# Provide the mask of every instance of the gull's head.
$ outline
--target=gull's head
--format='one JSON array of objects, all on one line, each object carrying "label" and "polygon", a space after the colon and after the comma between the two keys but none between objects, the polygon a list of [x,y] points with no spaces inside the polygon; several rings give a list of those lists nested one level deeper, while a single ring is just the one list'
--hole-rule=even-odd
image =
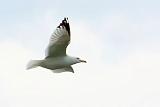
[{"label": "gull's head", "polygon": [[78,57],[75,58],[77,59],[75,59],[77,63],[82,63],[80,62],[84,63],[88,63],[84,60],[83,60]]},{"label": "gull's head", "polygon": [[86,61],[81,59],[78,57],[71,57],[69,58],[73,60],[72,61],[74,64],[79,63],[86,63]]}]

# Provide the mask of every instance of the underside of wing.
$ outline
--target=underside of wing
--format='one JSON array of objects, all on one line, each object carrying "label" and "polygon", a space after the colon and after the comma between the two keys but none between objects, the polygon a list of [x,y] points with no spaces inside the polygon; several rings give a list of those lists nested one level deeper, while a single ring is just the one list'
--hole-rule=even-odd
[{"label": "underside of wing", "polygon": [[64,68],[53,70],[52,71],[52,72],[57,73],[67,72],[71,72],[74,73],[74,71],[72,67],[70,66]]},{"label": "underside of wing", "polygon": [[70,28],[69,24],[68,19],[64,18],[64,21],[63,19],[61,24],[60,22],[60,24],[53,33],[50,39],[49,44],[46,50],[46,58],[51,57],[63,56],[66,55],[66,49],[68,45],[70,42]]}]

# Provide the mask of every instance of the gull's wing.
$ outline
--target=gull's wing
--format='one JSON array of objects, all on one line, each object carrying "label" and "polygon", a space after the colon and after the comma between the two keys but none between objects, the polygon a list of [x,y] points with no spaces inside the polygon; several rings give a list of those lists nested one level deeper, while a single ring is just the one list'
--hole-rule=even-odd
[{"label": "gull's wing", "polygon": [[71,66],[67,66],[67,67],[59,69],[53,70],[52,71],[52,72],[57,73],[67,72],[71,72],[74,73],[74,71],[72,67]]},{"label": "gull's wing", "polygon": [[66,54],[66,49],[68,45],[70,42],[70,28],[68,20],[68,18],[66,19],[65,17],[63,21],[62,19],[62,23],[60,23],[60,24],[56,29],[51,36],[48,47],[47,46],[46,53],[46,58],[50,57],[65,56]]},{"label": "gull's wing", "polygon": [[66,72],[67,71],[74,73],[74,71],[72,67],[70,66],[64,68]]}]

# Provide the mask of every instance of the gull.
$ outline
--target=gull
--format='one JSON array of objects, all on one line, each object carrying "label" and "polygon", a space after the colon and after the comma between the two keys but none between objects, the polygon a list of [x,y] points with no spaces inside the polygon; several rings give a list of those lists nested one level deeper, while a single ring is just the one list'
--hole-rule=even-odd
[{"label": "gull", "polygon": [[73,57],[66,54],[66,49],[69,44],[70,44],[70,40],[71,36],[70,27],[69,23],[68,18],[64,18],[62,21],[52,34],[47,48],[46,50],[46,54],[44,59],[40,60],[31,60],[27,65],[27,69],[29,69],[34,68],[39,66],[44,68],[52,70],[55,73],[67,72],[71,72],[74,73],[74,71],[71,65],[78,63],[82,63],[80,62],[86,63],[86,61],[81,59],[78,57]]}]

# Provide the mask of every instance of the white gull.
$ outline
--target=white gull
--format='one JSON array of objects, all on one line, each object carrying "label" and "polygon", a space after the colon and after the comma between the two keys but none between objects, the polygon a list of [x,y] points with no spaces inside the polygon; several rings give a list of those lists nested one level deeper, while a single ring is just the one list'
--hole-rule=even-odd
[{"label": "white gull", "polygon": [[74,73],[74,71],[71,65],[82,62],[86,63],[86,61],[81,59],[77,57],[68,56],[66,53],[66,49],[70,42],[70,27],[69,23],[68,18],[64,18],[60,24],[56,29],[51,36],[48,47],[47,48],[46,53],[46,57],[42,60],[31,60],[27,65],[27,69],[29,69],[34,68],[39,66],[45,68],[49,69],[56,73],[65,72],[70,72]]}]

